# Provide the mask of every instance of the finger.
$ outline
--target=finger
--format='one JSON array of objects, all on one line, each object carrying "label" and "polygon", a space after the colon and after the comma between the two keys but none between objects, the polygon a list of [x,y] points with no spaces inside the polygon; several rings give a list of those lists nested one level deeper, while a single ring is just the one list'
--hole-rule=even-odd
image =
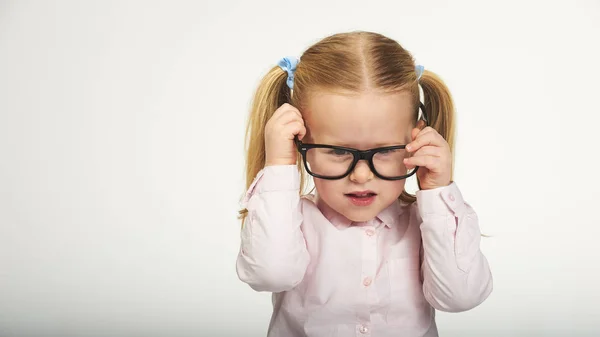
[{"label": "finger", "polygon": [[[429,156],[442,159],[442,152],[441,148],[433,146],[425,146],[414,152],[410,157],[406,157],[409,158],[423,156]],[[408,169],[412,169],[413,167],[417,165],[406,165]]]},{"label": "finger", "polygon": [[285,125],[284,129],[282,131],[287,135],[291,135],[291,139],[293,139],[297,134],[299,139],[301,139],[305,136],[306,132],[306,128],[305,128],[304,124],[298,121],[294,121]]},{"label": "finger", "polygon": [[293,106],[287,103],[285,103],[275,111],[275,112],[271,118],[274,122],[278,122],[282,118],[285,116],[296,115],[298,118],[302,118],[302,116],[298,109],[297,109]]},{"label": "finger", "polygon": [[432,127],[427,127],[423,129],[416,127],[411,131],[411,140],[413,141],[419,137],[431,132],[435,132],[435,129],[431,128]]},{"label": "finger", "polygon": [[[301,131],[297,133],[295,133],[293,134],[298,135],[298,139],[301,140],[302,140],[306,133],[306,127],[303,120],[293,119],[284,125],[284,127],[286,127],[292,125],[295,131],[296,130],[300,129]],[[299,129],[297,126],[298,124],[300,127]]]},{"label": "finger", "polygon": [[411,152],[415,152],[420,148],[427,145],[436,146],[443,146],[442,138],[435,130],[431,129],[426,132],[421,131],[416,138],[406,146],[407,151]]},{"label": "finger", "polygon": [[299,118],[302,118],[301,112],[294,106],[288,103],[285,103],[285,104],[281,106],[285,108],[283,110],[287,112],[288,111],[295,113]]},{"label": "finger", "polygon": [[419,149],[413,153],[411,157],[422,156],[426,156],[441,157],[442,155],[442,151],[440,147],[432,146],[424,146]]},{"label": "finger", "polygon": [[283,122],[280,124],[285,125],[294,122],[299,122],[303,124],[304,124],[304,120],[296,115],[295,114],[291,114],[291,116],[289,115],[284,118],[282,118],[280,122]]},{"label": "finger", "polygon": [[296,108],[290,105],[290,107],[288,111],[290,113],[292,113],[296,115],[299,119],[303,119],[303,117],[300,111]]},{"label": "finger", "polygon": [[289,123],[293,121],[303,121],[302,117],[299,112],[295,111],[292,111],[288,110],[277,116],[274,116],[272,124],[277,125],[284,125]]},{"label": "finger", "polygon": [[420,136],[430,133],[432,133],[432,132],[437,134],[437,130],[429,126],[428,126],[420,130],[420,131],[417,135],[417,139]]},{"label": "finger", "polygon": [[439,166],[440,158],[431,156],[419,156],[415,157],[405,158],[404,162],[407,167],[411,168],[416,166],[425,167],[433,172],[439,172]]},{"label": "finger", "polygon": [[302,118],[302,116],[298,110],[291,106],[287,107],[288,106],[282,106],[281,108],[277,109],[271,118],[273,121],[277,122],[281,120],[283,118],[290,118],[291,116],[295,116],[301,118]]}]

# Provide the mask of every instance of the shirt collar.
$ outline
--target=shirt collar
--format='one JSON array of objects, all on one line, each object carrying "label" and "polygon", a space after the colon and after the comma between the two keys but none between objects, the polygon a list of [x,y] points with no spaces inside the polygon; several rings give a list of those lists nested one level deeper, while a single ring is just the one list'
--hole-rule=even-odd
[{"label": "shirt collar", "polygon": [[[310,196],[310,198],[320,210],[326,219],[330,221],[337,229],[342,229],[350,227],[352,225],[361,225],[350,220],[330,207],[325,203],[315,194]],[[367,223],[376,226],[379,221],[389,228],[395,225],[400,216],[404,210],[399,200],[395,200],[394,202],[384,209],[372,220]]]},{"label": "shirt collar", "polygon": [[396,199],[394,202],[380,212],[377,217],[388,227],[392,227],[398,221],[399,217],[404,211],[405,207],[402,207],[400,200]]}]

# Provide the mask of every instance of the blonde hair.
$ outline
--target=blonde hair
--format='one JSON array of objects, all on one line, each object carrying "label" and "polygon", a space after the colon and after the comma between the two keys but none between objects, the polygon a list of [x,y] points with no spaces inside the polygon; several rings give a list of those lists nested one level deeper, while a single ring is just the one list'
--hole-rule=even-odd
[{"label": "blonde hair", "polygon": [[[423,91],[425,112],[429,125],[445,138],[454,154],[454,104],[448,88],[436,74],[425,69],[418,83],[413,56],[397,42],[378,33],[361,31],[332,34],[309,47],[301,56],[295,74],[293,92],[286,85],[287,73],[277,65],[270,69],[260,82],[254,96],[246,129],[246,190],[250,187],[251,183],[265,164],[265,144],[264,139],[265,125],[275,111],[284,103],[289,103],[301,111],[313,91],[342,89],[357,92],[373,89],[386,92],[409,91],[412,97],[416,122],[419,104],[419,82]],[[303,169],[300,154],[297,163],[300,174],[300,194],[307,189],[307,175]],[[417,198],[404,190],[399,197],[402,202],[411,203]],[[247,214],[247,209],[239,211],[242,224]]]}]

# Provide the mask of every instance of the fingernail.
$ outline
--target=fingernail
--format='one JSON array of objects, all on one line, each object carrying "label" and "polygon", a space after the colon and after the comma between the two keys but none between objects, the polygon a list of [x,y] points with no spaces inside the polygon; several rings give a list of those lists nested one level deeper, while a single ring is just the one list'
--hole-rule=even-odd
[{"label": "fingernail", "polygon": [[406,145],[406,148],[409,152],[411,150],[412,146],[410,145]]}]

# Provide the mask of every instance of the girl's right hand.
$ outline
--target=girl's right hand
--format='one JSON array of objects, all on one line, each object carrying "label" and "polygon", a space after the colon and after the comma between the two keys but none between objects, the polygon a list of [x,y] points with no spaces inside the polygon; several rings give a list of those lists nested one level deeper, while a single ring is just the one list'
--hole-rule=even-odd
[{"label": "girl's right hand", "polygon": [[298,109],[286,102],[276,110],[265,126],[265,130],[266,166],[275,165],[291,165],[296,164],[297,156],[297,151],[294,143],[294,139],[297,134],[300,141],[306,133],[306,130],[302,116]]}]

